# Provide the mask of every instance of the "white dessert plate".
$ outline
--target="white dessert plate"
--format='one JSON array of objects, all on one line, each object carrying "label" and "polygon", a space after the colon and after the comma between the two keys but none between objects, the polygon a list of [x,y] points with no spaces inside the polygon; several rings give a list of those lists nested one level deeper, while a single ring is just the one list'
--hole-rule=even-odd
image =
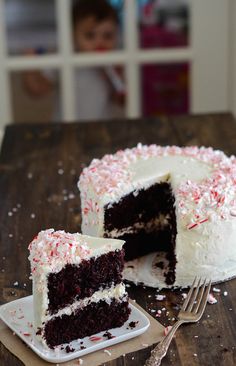
[{"label": "white dessert plate", "polygon": [[[90,337],[86,337],[82,339],[70,342],[69,344],[64,344],[62,350],[60,346],[54,350],[46,349],[37,338],[33,329],[33,296],[28,296],[3,305],[0,308],[0,317],[8,327],[26,343],[38,356],[47,361],[55,363],[65,362],[82,356],[95,351],[109,347],[113,345],[133,338],[145,332],[148,328],[150,324],[149,319],[137,308],[132,304],[130,304],[131,311],[128,321],[121,327],[108,330],[114,338],[108,339],[104,335],[105,331],[96,334]],[[67,345],[75,351],[67,353],[65,349]],[[137,325],[133,328],[129,325],[132,321]],[[81,350],[81,346],[86,348],[82,349]],[[108,349],[106,352],[110,352]]]}]

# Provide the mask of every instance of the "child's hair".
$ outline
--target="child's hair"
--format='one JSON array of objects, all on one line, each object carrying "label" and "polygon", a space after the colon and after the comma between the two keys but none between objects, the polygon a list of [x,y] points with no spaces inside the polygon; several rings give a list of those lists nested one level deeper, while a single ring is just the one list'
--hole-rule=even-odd
[{"label": "child's hair", "polygon": [[118,15],[116,11],[112,6],[107,0],[75,0],[73,4],[72,11],[72,17],[73,27],[78,22],[88,17],[94,17],[96,21],[101,22],[108,19],[112,20],[116,23],[118,24],[119,22]]}]

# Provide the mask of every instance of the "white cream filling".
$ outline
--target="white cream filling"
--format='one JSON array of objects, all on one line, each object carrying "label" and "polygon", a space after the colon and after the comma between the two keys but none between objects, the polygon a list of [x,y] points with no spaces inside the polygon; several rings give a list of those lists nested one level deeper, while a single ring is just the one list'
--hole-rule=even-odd
[{"label": "white cream filling", "polygon": [[170,215],[166,215],[160,214],[159,216],[152,219],[148,222],[137,222],[135,223],[131,226],[125,228],[119,229],[114,229],[110,231],[107,230],[103,232],[109,235],[109,237],[115,238],[120,237],[125,234],[130,234],[134,233],[139,230],[144,228],[146,232],[150,232],[155,230],[159,230],[164,228],[169,225],[168,218],[170,218]]},{"label": "white cream filling", "polygon": [[112,301],[114,299],[121,302],[123,301],[127,301],[127,298],[125,297],[126,293],[125,285],[122,283],[119,284],[110,288],[97,291],[90,297],[88,297],[82,300],[76,301],[72,304],[64,308],[59,310],[56,314],[49,315],[49,314],[44,316],[42,320],[42,322],[47,322],[57,317],[60,317],[64,315],[68,315],[69,316],[74,313],[77,309],[81,308],[81,309],[87,306],[91,303],[97,303],[102,300],[110,304]]}]

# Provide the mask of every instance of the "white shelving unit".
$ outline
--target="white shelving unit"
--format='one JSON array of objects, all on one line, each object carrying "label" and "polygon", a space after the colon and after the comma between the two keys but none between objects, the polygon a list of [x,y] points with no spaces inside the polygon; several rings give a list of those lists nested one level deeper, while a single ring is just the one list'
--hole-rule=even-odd
[{"label": "white shelving unit", "polygon": [[12,122],[12,111],[10,97],[10,82],[9,74],[13,71],[26,70],[38,68],[43,69],[52,68],[58,70],[61,80],[62,120],[69,121],[75,120],[73,73],[75,68],[87,66],[118,64],[124,66],[126,74],[127,91],[126,116],[131,118],[140,116],[140,76],[139,67],[144,63],[167,63],[186,62],[190,63],[191,82],[190,87],[190,113],[227,111],[233,109],[229,86],[230,76],[233,67],[229,61],[229,40],[233,40],[229,36],[229,22],[233,20],[230,14],[233,0],[189,0],[190,10],[190,46],[183,48],[159,49],[145,50],[139,49],[138,44],[137,0],[124,0],[124,49],[105,54],[77,54],[73,53],[71,44],[70,1],[60,0],[55,0],[59,43],[57,54],[30,57],[26,56],[9,56],[7,52],[7,41],[4,14],[5,0],[0,0],[0,127]]}]

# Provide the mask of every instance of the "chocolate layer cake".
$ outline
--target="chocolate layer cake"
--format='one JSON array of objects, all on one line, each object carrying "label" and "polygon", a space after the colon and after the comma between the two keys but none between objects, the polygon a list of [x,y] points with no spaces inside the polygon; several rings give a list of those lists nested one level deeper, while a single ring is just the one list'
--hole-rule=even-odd
[{"label": "chocolate layer cake", "polygon": [[81,195],[82,217],[82,233],[95,236],[117,238],[125,240],[125,262],[124,278],[134,282],[160,288],[174,286],[188,286],[192,283],[195,276],[210,278],[215,282],[222,281],[236,276],[236,160],[235,156],[227,157],[223,152],[209,148],[168,146],[164,147],[155,145],[146,146],[139,144],[136,148],[121,150],[112,155],[106,155],[101,159],[94,159],[88,167],[83,169],[78,184]]},{"label": "chocolate layer cake", "polygon": [[122,326],[129,316],[130,311],[128,303],[128,299],[122,279],[122,272],[124,264],[124,251],[122,247],[125,241],[110,239],[93,238],[76,233],[72,234],[50,229],[45,231],[41,231],[35,239],[29,244],[31,268],[33,281],[34,311],[34,326],[39,337],[50,348],[109,329]]}]

